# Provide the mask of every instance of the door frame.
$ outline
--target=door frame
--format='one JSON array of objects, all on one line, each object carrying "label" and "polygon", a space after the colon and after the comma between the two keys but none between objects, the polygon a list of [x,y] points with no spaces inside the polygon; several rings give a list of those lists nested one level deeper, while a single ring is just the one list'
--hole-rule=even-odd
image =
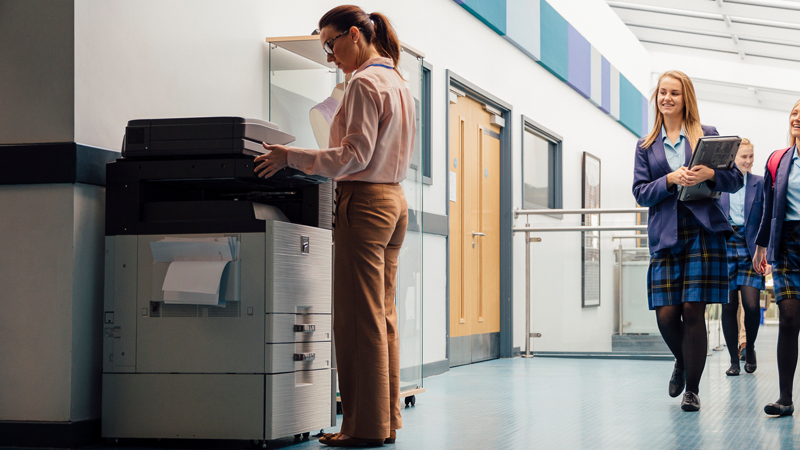
[{"label": "door frame", "polygon": [[[513,220],[513,142],[512,138],[513,110],[512,105],[490,94],[447,68],[445,78],[446,85],[445,94],[445,122],[446,126],[445,141],[446,160],[444,177],[446,189],[445,199],[449,230],[450,206],[449,166],[450,156],[450,88],[453,87],[465,93],[468,97],[499,110],[505,123],[500,132],[500,276],[500,358],[508,358],[513,356],[513,238],[512,234]],[[446,246],[447,250],[446,267],[447,272],[446,287],[446,358],[451,361],[450,346],[450,238],[448,233]]]}]

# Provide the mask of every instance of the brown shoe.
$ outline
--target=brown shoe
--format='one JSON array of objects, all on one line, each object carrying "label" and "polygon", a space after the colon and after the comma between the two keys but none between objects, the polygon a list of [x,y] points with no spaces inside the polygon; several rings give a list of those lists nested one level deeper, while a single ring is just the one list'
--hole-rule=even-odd
[{"label": "brown shoe", "polygon": [[390,436],[384,440],[384,444],[394,444],[396,441],[396,430],[392,430],[391,429]]},{"label": "brown shoe", "polygon": [[325,441],[337,438],[342,433],[340,432],[336,433],[326,433],[321,437],[319,438],[319,442],[324,443],[324,441]]},{"label": "brown shoe", "polygon": [[360,446],[379,447],[384,444],[384,439],[367,439],[351,437],[350,438],[342,439],[335,438],[322,441],[321,442],[326,445],[332,447],[349,447]]}]

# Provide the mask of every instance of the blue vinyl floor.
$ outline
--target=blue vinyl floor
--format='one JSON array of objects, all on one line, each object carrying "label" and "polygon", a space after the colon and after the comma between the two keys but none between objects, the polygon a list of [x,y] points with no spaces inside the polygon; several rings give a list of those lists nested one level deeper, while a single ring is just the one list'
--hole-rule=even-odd
[{"label": "blue vinyl floor", "polygon": [[[729,359],[725,349],[708,357],[700,389],[701,411],[692,413],[680,410],[680,398],[669,398],[667,386],[673,363],[668,361],[542,358],[526,359],[518,358],[498,360],[454,368],[448,373],[425,380],[426,393],[417,396],[416,406],[403,410],[404,428],[398,432],[397,444],[384,446],[388,449],[641,449],[759,449],[800,448],[800,410],[797,417],[771,418],[762,413],[764,405],[778,398],[776,355],[777,326],[761,326],[757,345],[759,366],[755,373],[732,377],[725,377]],[[245,442],[140,442],[113,448],[248,448]],[[270,443],[270,447],[294,450],[324,448],[313,436],[311,440],[298,442],[288,439]]]}]

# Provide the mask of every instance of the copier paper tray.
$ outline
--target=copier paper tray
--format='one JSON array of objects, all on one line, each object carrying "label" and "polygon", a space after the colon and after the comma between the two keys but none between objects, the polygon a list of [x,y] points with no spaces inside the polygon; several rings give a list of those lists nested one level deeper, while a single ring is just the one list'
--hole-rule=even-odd
[{"label": "copier paper tray", "polygon": [[294,141],[295,137],[278,129],[277,125],[262,120],[237,117],[202,117],[196,118],[146,119],[129,121],[127,127],[122,149],[123,159],[140,158],[211,155],[257,155],[265,153],[262,143],[284,145]]}]

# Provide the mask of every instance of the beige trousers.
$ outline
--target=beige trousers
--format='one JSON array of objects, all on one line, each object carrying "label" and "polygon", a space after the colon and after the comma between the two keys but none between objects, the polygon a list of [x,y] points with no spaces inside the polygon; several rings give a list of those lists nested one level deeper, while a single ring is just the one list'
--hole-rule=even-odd
[{"label": "beige trousers", "polygon": [[408,216],[406,199],[399,184],[377,184],[358,182],[339,182],[337,188],[337,202],[334,226],[334,297],[333,301],[335,348],[343,417],[341,431],[348,436],[366,439],[380,439],[390,437],[390,431],[402,428],[399,398],[399,341],[396,310],[394,301],[399,252],[405,238]]},{"label": "beige trousers", "polygon": [[741,298],[741,292],[739,295],[739,307],[737,311],[738,331],[738,340],[739,346],[746,343],[746,332],[744,322],[745,313],[744,315],[744,309]]}]

